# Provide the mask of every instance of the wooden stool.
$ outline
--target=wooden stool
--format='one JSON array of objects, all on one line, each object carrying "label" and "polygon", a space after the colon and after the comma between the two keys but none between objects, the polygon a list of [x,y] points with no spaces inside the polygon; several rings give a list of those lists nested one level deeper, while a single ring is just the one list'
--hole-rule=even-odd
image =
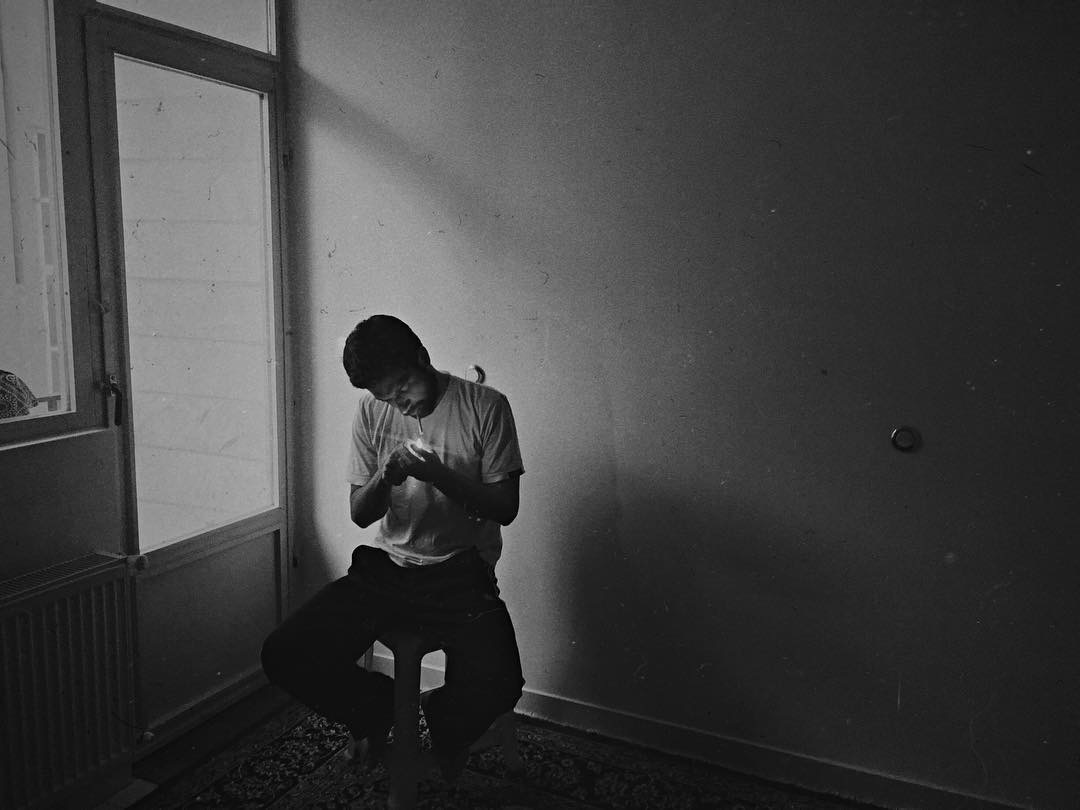
[{"label": "wooden stool", "polygon": [[[438,642],[416,630],[397,629],[382,634],[378,640],[394,654],[394,744],[387,763],[389,774],[389,792],[388,809],[393,810],[405,810],[415,807],[417,796],[417,784],[421,776],[436,764],[432,755],[421,756],[419,723],[421,663],[424,656],[441,648]],[[524,770],[515,735],[517,721],[511,710],[497,718],[479,740],[470,747],[470,751],[482,750],[497,744],[501,746],[502,754],[509,771],[517,773]]]}]

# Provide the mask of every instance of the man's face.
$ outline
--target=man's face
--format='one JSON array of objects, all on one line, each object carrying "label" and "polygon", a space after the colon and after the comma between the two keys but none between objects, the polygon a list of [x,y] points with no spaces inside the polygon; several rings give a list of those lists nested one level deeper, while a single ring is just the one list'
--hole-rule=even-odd
[{"label": "man's face", "polygon": [[427,369],[416,366],[398,370],[387,375],[368,388],[377,400],[388,403],[399,410],[405,416],[422,418],[431,413],[436,403],[437,392],[435,375]]}]

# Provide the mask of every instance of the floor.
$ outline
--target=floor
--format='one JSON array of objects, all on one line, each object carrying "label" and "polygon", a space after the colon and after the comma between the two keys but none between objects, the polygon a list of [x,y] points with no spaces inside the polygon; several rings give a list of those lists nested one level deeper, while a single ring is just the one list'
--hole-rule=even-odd
[{"label": "floor", "polygon": [[136,761],[133,769],[135,778],[132,782],[93,810],[125,810],[155,790],[157,786],[170,780],[227,747],[240,735],[282,709],[290,701],[279,691],[269,686],[265,686],[171,743],[165,745]]}]

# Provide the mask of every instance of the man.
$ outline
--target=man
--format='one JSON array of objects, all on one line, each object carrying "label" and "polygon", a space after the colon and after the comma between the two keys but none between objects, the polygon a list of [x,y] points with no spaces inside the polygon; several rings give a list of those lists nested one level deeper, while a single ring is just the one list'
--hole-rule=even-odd
[{"label": "man", "polygon": [[524,684],[514,630],[493,573],[502,545],[500,528],[517,517],[522,463],[511,408],[502,393],[435,369],[423,344],[405,323],[390,315],[375,315],[359,323],[347,339],[342,360],[352,386],[362,389],[354,418],[348,474],[352,520],[362,528],[379,522],[373,542],[355,548],[348,574],[326,586],[268,637],[263,648],[263,667],[270,680],[324,716],[346,724],[370,763],[382,754],[392,721],[392,679],[356,664],[379,634],[391,627],[416,627],[437,637],[446,653],[446,685],[424,696],[423,705],[435,753],[448,777],[463,766],[469,747],[497,717],[515,706]]}]

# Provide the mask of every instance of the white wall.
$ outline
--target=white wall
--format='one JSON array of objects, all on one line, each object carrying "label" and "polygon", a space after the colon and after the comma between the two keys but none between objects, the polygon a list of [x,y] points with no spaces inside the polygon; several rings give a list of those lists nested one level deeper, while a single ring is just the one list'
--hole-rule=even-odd
[{"label": "white wall", "polygon": [[[1075,385],[1077,109],[1071,6],[1028,15],[1001,4],[836,4],[649,3],[341,2],[295,3],[289,12],[291,281],[297,360],[297,601],[344,568],[361,532],[349,523],[343,467],[354,396],[339,365],[341,339],[365,315],[391,311],[414,325],[439,367],[458,373],[475,361],[512,400],[527,466],[520,517],[508,530],[499,575],[519,632],[532,704],[560,719],[626,729],[647,743],[678,738],[742,741],[751,767],[784,750],[822,765],[816,778],[793,766],[788,778],[847,790],[823,763],[1045,808],[1076,792],[1077,737],[1075,548],[1077,527]],[[926,439],[921,452],[901,455],[888,442],[896,425],[914,424]]]}]

